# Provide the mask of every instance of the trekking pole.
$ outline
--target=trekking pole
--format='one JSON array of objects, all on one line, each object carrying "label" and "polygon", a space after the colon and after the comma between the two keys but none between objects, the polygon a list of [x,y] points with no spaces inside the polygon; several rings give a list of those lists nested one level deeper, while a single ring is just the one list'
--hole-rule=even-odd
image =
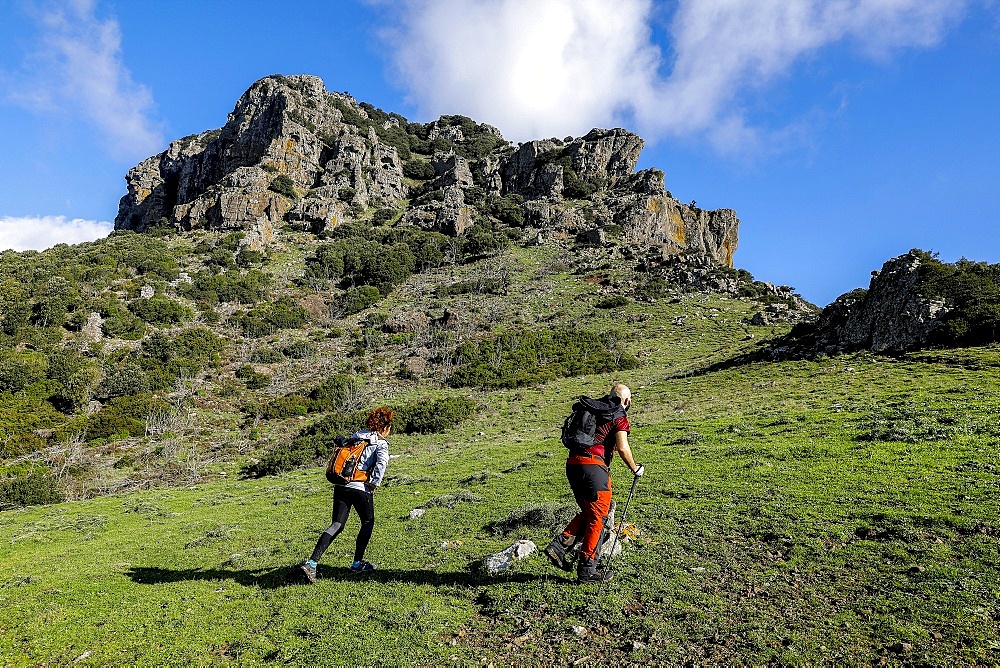
[{"label": "trekking pole", "polygon": [[[636,475],[633,479],[629,494],[626,501],[621,517],[618,522],[618,529],[609,551],[608,563],[614,558],[614,548],[618,545],[625,522],[624,521],[631,501],[635,492],[637,485],[640,476]],[[603,591],[604,586],[606,582],[602,576],[597,596],[595,600],[599,600]],[[602,570],[604,575],[607,573],[609,564],[605,564]]]}]

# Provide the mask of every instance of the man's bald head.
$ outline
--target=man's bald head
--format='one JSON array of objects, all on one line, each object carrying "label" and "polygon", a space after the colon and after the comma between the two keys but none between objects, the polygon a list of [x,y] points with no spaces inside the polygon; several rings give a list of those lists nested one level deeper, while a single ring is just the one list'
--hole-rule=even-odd
[{"label": "man's bald head", "polygon": [[617,383],[611,387],[611,395],[620,399],[623,406],[627,409],[630,405],[631,399],[631,391],[627,386],[621,383]]}]

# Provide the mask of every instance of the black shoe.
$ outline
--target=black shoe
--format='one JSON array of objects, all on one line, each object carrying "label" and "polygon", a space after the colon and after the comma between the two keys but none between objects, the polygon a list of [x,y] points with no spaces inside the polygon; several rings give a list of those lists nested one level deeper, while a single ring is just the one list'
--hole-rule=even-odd
[{"label": "black shoe", "polygon": [[306,561],[300,567],[306,578],[310,583],[315,583],[317,579],[317,566],[313,563]]},{"label": "black shoe", "polygon": [[353,573],[363,573],[373,571],[378,568],[377,564],[374,564],[363,560],[354,562],[351,566],[349,570]]},{"label": "black shoe", "polygon": [[596,560],[588,559],[581,557],[578,565],[577,576],[577,582],[581,584],[590,583],[604,583],[610,581],[613,577],[613,572],[607,569],[598,569]]},{"label": "black shoe", "polygon": [[[572,564],[566,557],[568,546],[563,542],[564,537],[561,535],[553,539],[544,551],[545,555],[555,567],[568,572],[572,571]],[[572,537],[568,540],[573,541]]]}]

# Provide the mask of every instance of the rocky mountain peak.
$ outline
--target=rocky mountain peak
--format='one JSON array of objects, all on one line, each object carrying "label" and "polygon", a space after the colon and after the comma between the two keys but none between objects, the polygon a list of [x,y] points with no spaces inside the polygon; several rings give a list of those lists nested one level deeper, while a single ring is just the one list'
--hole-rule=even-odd
[{"label": "rocky mountain peak", "polygon": [[529,141],[514,147],[496,128],[459,115],[444,116],[428,124],[413,123],[342,93],[329,92],[319,77],[270,75],[254,83],[240,98],[224,127],[173,141],[165,151],[140,163],[126,174],[127,193],[121,200],[114,228],[141,231],[156,228],[183,231],[200,228],[249,230],[265,241],[284,221],[320,233],[346,222],[411,225],[458,236],[481,221],[525,228],[530,237],[582,237],[600,242],[610,239],[645,246],[660,246],[668,253],[693,252],[730,267],[737,244],[739,222],[733,210],[706,211],[679,202],[665,189],[662,170],[635,171],[644,141],[625,129],[594,129],[583,137]]}]

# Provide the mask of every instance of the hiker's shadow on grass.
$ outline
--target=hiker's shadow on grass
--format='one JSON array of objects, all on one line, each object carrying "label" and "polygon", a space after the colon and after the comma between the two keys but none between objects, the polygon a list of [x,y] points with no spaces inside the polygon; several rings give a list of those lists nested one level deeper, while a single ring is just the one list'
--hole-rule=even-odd
[{"label": "hiker's shadow on grass", "polygon": [[[198,580],[213,581],[232,580],[244,586],[254,586],[267,589],[306,584],[306,580],[298,565],[270,568],[238,570],[221,568],[191,569],[174,569],[158,567],[133,567],[125,573],[134,583],[146,585]],[[455,571],[441,572],[426,570],[381,569],[363,574],[354,573],[345,567],[334,567],[320,564],[318,570],[319,580],[394,583],[405,583],[421,585],[468,586],[472,587],[501,582],[525,583],[543,579],[543,576],[521,573],[512,573],[493,576],[477,571]]]}]

